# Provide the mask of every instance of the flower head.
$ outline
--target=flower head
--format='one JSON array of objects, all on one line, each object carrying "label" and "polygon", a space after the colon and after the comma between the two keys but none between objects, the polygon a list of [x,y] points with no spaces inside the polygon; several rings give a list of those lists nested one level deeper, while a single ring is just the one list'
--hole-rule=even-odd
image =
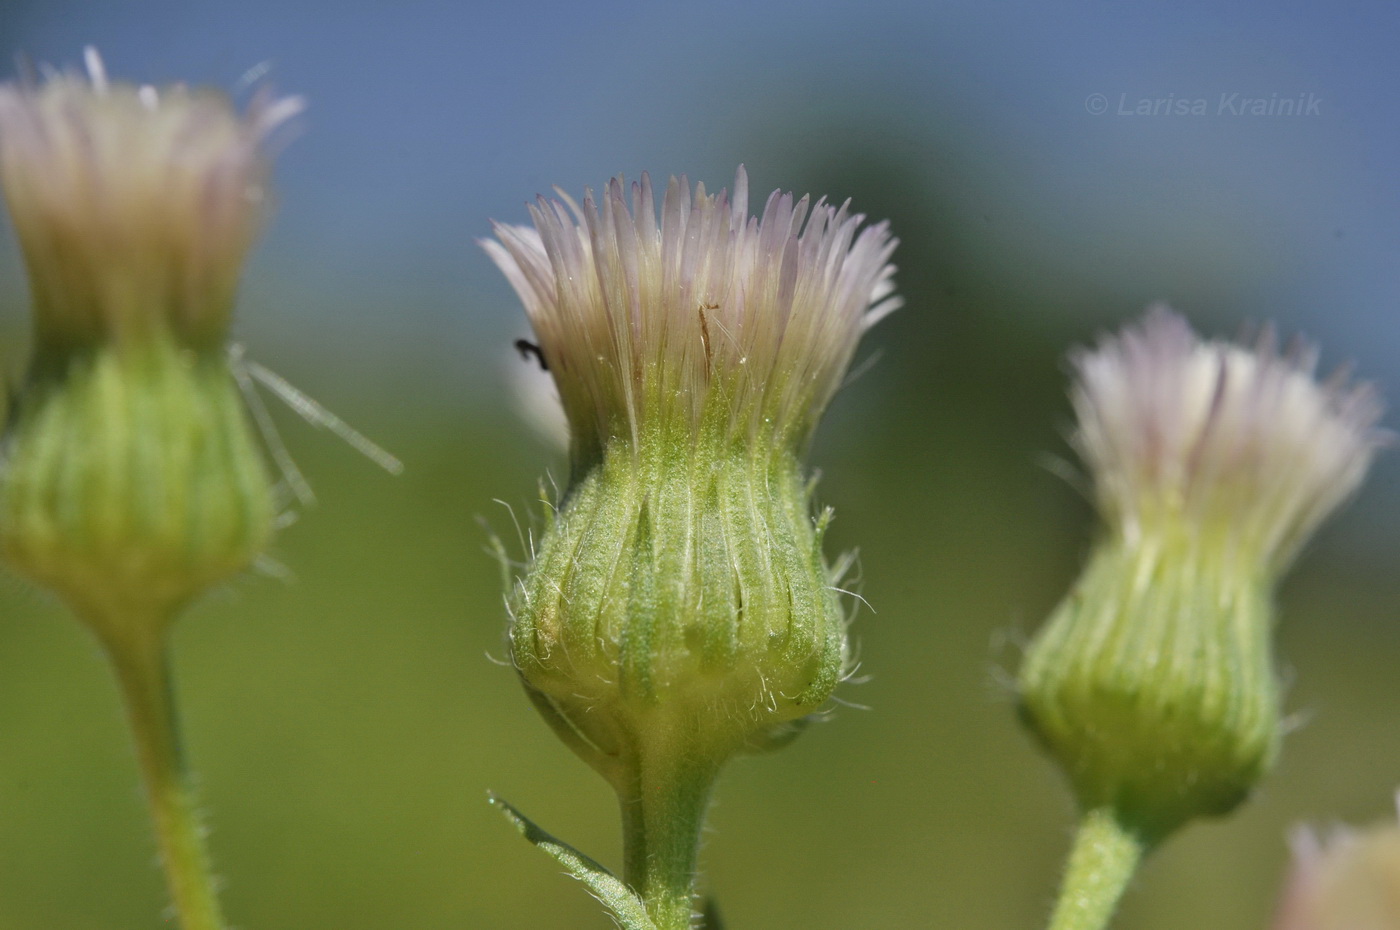
[{"label": "flower head", "polygon": [[1340,376],[1324,386],[1313,379],[1316,351],[1302,344],[1281,355],[1267,332],[1254,348],[1199,339],[1182,319],[1159,305],[1140,322],[1071,357],[1077,378],[1071,394],[1079,419],[1074,441],[1091,472],[1104,528],[1078,581],[1030,646],[1020,675],[1021,711],[1029,727],[1066,770],[1085,810],[1106,809],[1125,827],[1154,843],[1193,818],[1227,813],[1241,803],[1272,766],[1281,736],[1278,690],[1272,666],[1273,590],[1283,569],[1316,526],[1357,488],[1383,436],[1376,427],[1381,405],[1369,386],[1349,387]]},{"label": "flower head", "polygon": [[257,94],[244,114],[238,114],[224,94],[177,85],[161,88],[109,82],[96,51],[87,50],[87,76],[55,72],[44,81],[0,84],[0,182],[25,256],[35,307],[36,335],[41,343],[82,343],[166,326],[181,338],[200,344],[223,341],[242,263],[263,218],[269,162],[263,148],[269,134],[302,107],[299,99]]},{"label": "flower head", "polygon": [[274,518],[272,487],[225,353],[227,329],[241,266],[261,219],[270,164],[264,148],[268,133],[300,108],[300,101],[259,95],[241,116],[221,93],[177,86],[160,89],[109,83],[96,52],[87,51],[87,77],[54,72],[42,83],[0,84],[0,182],[27,264],[33,300],[35,341],[28,377],[7,425],[0,483],[0,550],[18,573],[58,593],[108,641],[167,624],[175,610],[208,587],[245,568],[266,545]]},{"label": "flower head", "polygon": [[777,190],[768,199],[761,217],[748,216],[747,178],[741,166],[732,193],[707,194],[702,183],[693,192],[685,178],[669,180],[658,218],[649,177],[628,187],[620,177],[609,182],[600,199],[588,191],[581,206],[560,191],[560,200],[541,198],[530,209],[535,228],[495,224],[497,240],[482,243],[522,299],[570,420],[575,462],[593,462],[610,439],[625,436],[635,442],[646,429],[677,418],[694,429],[711,422],[729,437],[798,446],[806,440],[844,375],[861,333],[897,305],[889,260],[896,243],[883,223],[861,229],[864,216]]},{"label": "flower head", "polygon": [[1390,823],[1359,830],[1336,828],[1325,838],[1306,828],[1300,828],[1293,836],[1293,865],[1275,916],[1274,930],[1391,930],[1400,925],[1400,826]]},{"label": "flower head", "polygon": [[741,167],[732,199],[672,177],[657,214],[648,177],[628,189],[618,177],[599,198],[543,200],[531,208],[534,229],[496,224],[497,241],[482,243],[523,300],[569,424],[572,474],[565,496],[547,506],[547,525],[509,597],[511,656],[534,705],[568,745],[615,786],[625,812],[626,881],[639,895],[655,927],[690,927],[697,844],[712,781],[723,763],[738,751],[781,745],[828,699],[848,668],[846,618],[820,544],[828,515],[815,520],[799,457],[822,411],[841,382],[862,331],[896,305],[888,260],[895,245],[884,223],[861,230],[862,215],[775,191],[759,218],[747,214],[747,180]]},{"label": "flower head", "polygon": [[884,224],[868,227],[848,209],[775,191],[759,218],[747,214],[747,179],[739,169],[733,198],[672,178],[657,213],[648,177],[628,188],[619,177],[598,198],[541,200],[531,209],[534,229],[495,224],[496,240],[483,245],[521,296],[569,423],[573,474],[509,599],[512,657],[535,704],[571,747],[623,791],[632,791],[638,770],[661,757],[711,771],[740,748],[771,744],[826,701],[848,667],[846,619],[820,545],[827,518],[814,519],[800,458],[805,442],[842,379],[861,333],[894,306],[889,258],[895,243]]},{"label": "flower head", "polygon": [[1197,337],[1181,317],[1159,304],[1137,325],[1071,356],[1077,379],[1072,395],[1079,422],[1075,444],[1092,471],[1099,508],[1113,529],[1135,539],[1153,533],[1166,521],[1183,520],[1201,532],[1223,535],[1233,546],[1275,568],[1283,568],[1318,524],[1358,487],[1384,434],[1375,428],[1383,407],[1371,385],[1349,385],[1342,374],[1321,385],[1314,379],[1317,349],[1299,340],[1285,353],[1278,352],[1272,330],[1266,330],[1253,348]]}]

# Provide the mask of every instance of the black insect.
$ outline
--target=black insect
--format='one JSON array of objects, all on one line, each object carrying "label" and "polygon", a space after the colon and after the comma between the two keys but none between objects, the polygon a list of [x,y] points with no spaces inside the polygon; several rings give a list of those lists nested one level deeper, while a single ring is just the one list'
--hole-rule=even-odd
[{"label": "black insect", "polygon": [[522,358],[528,361],[532,358],[538,361],[541,370],[548,371],[549,367],[544,355],[540,346],[524,338],[515,340],[514,347],[520,354]]}]

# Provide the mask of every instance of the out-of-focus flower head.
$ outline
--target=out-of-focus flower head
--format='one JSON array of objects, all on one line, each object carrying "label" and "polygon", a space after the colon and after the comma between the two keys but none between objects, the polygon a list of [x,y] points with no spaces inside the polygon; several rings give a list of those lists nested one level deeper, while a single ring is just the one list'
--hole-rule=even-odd
[{"label": "out-of-focus flower head", "polygon": [[1360,830],[1337,827],[1323,837],[1309,828],[1299,828],[1292,837],[1293,861],[1272,930],[1395,930],[1400,927],[1400,824],[1387,823]]},{"label": "out-of-focus flower head", "polygon": [[1314,377],[1317,350],[1300,341],[1281,353],[1270,329],[1251,347],[1201,338],[1166,306],[1155,306],[1140,321],[1070,356],[1076,378],[1071,394],[1079,425],[1072,439],[1090,472],[1103,525],[1087,566],[1028,651],[1021,675],[1022,712],[1029,726],[1066,770],[1086,811],[1105,807],[1130,831],[1154,843],[1193,818],[1227,813],[1244,800],[1273,764],[1281,737],[1278,690],[1272,663],[1273,589],[1289,562],[1320,522],[1357,489],[1386,434],[1377,428],[1382,406],[1370,385],[1350,385],[1343,374],[1321,384]]},{"label": "out-of-focus flower head", "polygon": [[1158,304],[1137,324],[1071,356],[1077,379],[1072,395],[1079,423],[1074,442],[1092,473],[1098,504],[1111,528],[1137,540],[1176,520],[1225,542],[1237,554],[1259,558],[1272,569],[1283,568],[1318,524],[1358,487],[1385,435],[1376,428],[1383,406],[1371,385],[1350,385],[1342,372],[1323,384],[1314,378],[1318,350],[1300,339],[1280,353],[1272,329],[1266,329],[1253,347],[1199,338],[1179,315]]},{"label": "out-of-focus flower head", "polygon": [[85,76],[46,69],[44,78],[0,84],[0,183],[30,274],[35,339],[30,368],[6,432],[0,484],[0,549],[17,573],[58,593],[110,643],[163,628],[177,609],[201,591],[243,569],[264,549],[273,528],[274,503],[261,452],[230,369],[226,340],[239,275],[265,210],[269,172],[268,135],[302,107],[300,100],[257,93],[243,114],[220,92],[177,85],[162,88],[110,82],[95,50],[87,50]]},{"label": "out-of-focus flower head", "polygon": [[51,71],[45,80],[0,84],[0,181],[25,257],[35,308],[37,341],[62,344],[126,337],[163,325],[184,340],[200,345],[224,339],[243,261],[263,218],[270,162],[264,148],[270,134],[303,108],[301,100],[259,91],[241,115],[222,92],[176,85],[161,88],[109,82],[97,52],[86,50],[86,75]]}]

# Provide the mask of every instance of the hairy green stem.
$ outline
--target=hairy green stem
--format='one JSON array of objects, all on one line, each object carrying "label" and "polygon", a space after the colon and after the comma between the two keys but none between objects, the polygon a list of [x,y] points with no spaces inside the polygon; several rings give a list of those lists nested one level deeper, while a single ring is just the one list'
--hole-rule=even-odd
[{"label": "hairy green stem", "polygon": [[183,930],[223,930],[225,925],[217,898],[193,791],[184,766],[163,633],[164,624],[124,623],[121,636],[104,636],[104,643],[122,692],[175,913]]},{"label": "hairy green stem", "polygon": [[657,930],[689,930],[692,926],[700,835],[718,767],[709,760],[697,761],[657,747],[647,747],[638,752],[629,779],[618,787],[623,826],[625,882],[640,896]]},{"label": "hairy green stem", "polygon": [[1121,823],[1113,811],[1106,807],[1087,811],[1081,820],[1067,866],[1058,901],[1049,926],[1051,930],[1103,930],[1108,924],[1122,895],[1148,849],[1147,841]]}]

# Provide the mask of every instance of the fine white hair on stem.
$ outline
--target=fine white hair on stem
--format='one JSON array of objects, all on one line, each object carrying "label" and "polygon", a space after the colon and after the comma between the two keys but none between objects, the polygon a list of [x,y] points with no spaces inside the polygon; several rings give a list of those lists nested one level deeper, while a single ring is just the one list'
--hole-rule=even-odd
[{"label": "fine white hair on stem", "polygon": [[726,436],[745,439],[762,432],[796,444],[804,443],[843,378],[862,332],[897,306],[890,257],[897,243],[884,223],[863,227],[865,217],[849,209],[779,191],[769,196],[760,217],[748,215],[748,178],[740,166],[732,193],[707,194],[703,183],[692,189],[685,177],[669,179],[658,213],[649,176],[629,185],[615,177],[597,198],[590,190],[581,205],[559,190],[557,199],[541,198],[529,208],[534,227],[494,224],[496,239],[481,243],[522,299],[570,422],[575,459],[588,458],[612,437],[636,437],[648,426],[682,416],[698,429],[701,421],[720,422]]},{"label": "fine white hair on stem", "polygon": [[1181,316],[1161,304],[1151,307],[1141,321],[1070,357],[1076,378],[1071,397],[1079,420],[1073,443],[1091,470],[1098,507],[1112,526],[1131,537],[1163,518],[1184,517],[1221,534],[1278,567],[1288,562],[1317,525],[1358,488],[1378,447],[1389,437],[1377,427],[1383,407],[1371,384],[1352,385],[1343,372],[1322,383],[1315,378],[1317,350],[1299,339],[1281,352],[1272,328],[1266,328],[1252,347],[1199,338]]}]

